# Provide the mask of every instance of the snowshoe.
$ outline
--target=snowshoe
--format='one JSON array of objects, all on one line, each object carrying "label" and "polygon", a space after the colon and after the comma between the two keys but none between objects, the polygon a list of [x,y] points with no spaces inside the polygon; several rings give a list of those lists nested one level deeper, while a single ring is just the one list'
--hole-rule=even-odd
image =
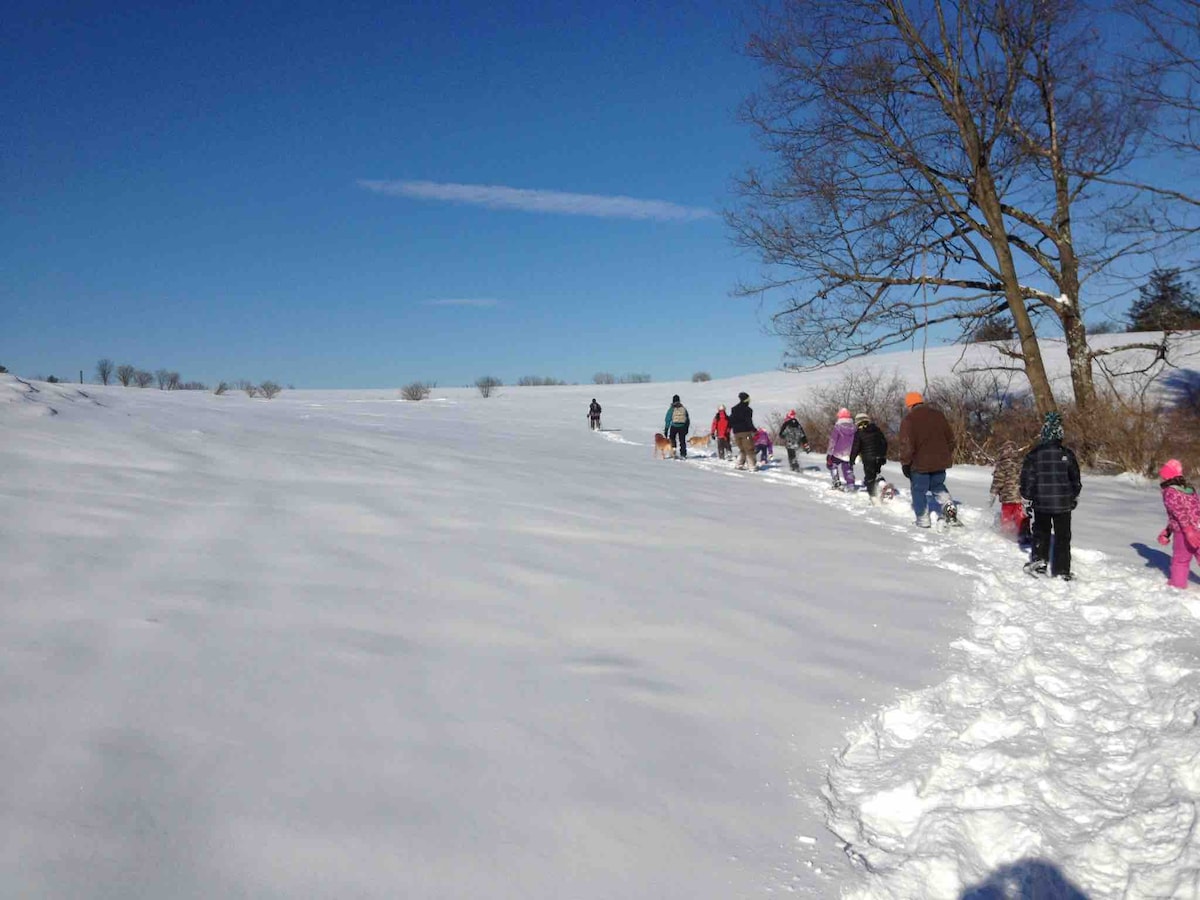
[{"label": "snowshoe", "polygon": [[1023,566],[1023,570],[1028,574],[1034,577],[1046,576],[1047,572],[1047,562],[1039,560],[1031,560]]}]

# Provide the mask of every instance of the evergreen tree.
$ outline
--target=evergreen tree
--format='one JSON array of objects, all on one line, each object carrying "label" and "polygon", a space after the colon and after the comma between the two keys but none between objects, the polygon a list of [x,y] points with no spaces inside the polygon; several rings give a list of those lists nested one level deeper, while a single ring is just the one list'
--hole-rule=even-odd
[{"label": "evergreen tree", "polygon": [[1147,331],[1190,330],[1200,329],[1200,303],[1190,283],[1183,280],[1178,268],[1154,269],[1150,274],[1148,283],[1139,288],[1140,298],[1132,304],[1129,314],[1130,332]]}]

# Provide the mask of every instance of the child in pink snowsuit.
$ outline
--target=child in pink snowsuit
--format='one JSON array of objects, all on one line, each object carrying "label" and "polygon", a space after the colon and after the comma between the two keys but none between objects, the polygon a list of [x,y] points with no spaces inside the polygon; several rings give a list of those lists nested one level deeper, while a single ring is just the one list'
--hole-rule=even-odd
[{"label": "child in pink snowsuit", "polygon": [[1170,586],[1183,589],[1187,587],[1190,564],[1194,557],[1200,562],[1200,495],[1183,477],[1182,464],[1176,458],[1167,461],[1159,471],[1163,501],[1168,517],[1168,524],[1158,537],[1159,544],[1164,545],[1174,536],[1173,554],[1168,582]]},{"label": "child in pink snowsuit", "polygon": [[773,443],[767,431],[763,428],[759,428],[754,435],[754,447],[760,458],[761,465],[766,465],[769,456],[773,456]]},{"label": "child in pink snowsuit", "polygon": [[853,490],[855,486],[855,474],[853,465],[849,462],[855,437],[856,429],[848,409],[843,408],[838,411],[836,422],[829,436],[826,461],[834,489]]}]

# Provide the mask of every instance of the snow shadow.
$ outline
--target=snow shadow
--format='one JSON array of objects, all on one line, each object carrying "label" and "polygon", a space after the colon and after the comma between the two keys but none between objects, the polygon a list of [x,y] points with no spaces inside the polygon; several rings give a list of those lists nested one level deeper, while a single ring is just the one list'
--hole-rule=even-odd
[{"label": "snow shadow", "polygon": [[978,885],[967,888],[959,900],[1088,900],[1088,896],[1066,878],[1057,866],[1044,860],[1027,859],[999,868]]},{"label": "snow shadow", "polygon": [[[1141,542],[1134,542],[1129,545],[1144,559],[1147,568],[1157,569],[1165,577],[1169,576],[1171,557],[1170,553],[1160,549]],[[1193,570],[1189,575],[1189,583],[1200,584],[1200,577]]]}]

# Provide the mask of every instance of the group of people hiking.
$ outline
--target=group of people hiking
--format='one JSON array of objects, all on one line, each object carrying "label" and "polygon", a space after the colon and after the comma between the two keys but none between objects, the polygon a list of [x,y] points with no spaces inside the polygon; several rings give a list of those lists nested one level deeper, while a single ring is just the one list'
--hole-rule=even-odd
[{"label": "group of people hiking", "polygon": [[[1000,500],[1000,528],[1031,553],[1024,569],[1031,575],[1071,580],[1071,518],[1081,491],[1080,469],[1075,453],[1063,443],[1065,435],[1060,413],[1047,412],[1037,440],[1024,449],[1009,439],[999,447],[990,490],[993,502]],[[956,505],[946,487],[946,472],[952,465],[956,437],[943,412],[926,404],[921,393],[914,391],[905,394],[905,412],[897,438],[902,473],[910,482],[914,524],[919,528],[931,528],[931,514],[957,526]],[[865,411],[852,416],[844,407],[837,412],[826,450],[826,466],[834,489],[856,491],[855,462],[862,459],[864,487],[874,505],[895,492],[881,476],[889,448],[886,435]],[[1168,525],[1157,537],[1161,545],[1174,541],[1168,584],[1185,588],[1193,558],[1200,564],[1200,494],[1184,479],[1182,463],[1172,458],[1158,471]],[[738,449],[737,469],[764,466],[775,450],[769,432],[755,425],[749,395],[742,391],[731,411],[721,404],[712,421],[709,437],[716,440],[718,458],[733,460],[733,447]],[[790,470],[799,471],[798,450],[813,450],[795,410],[790,410],[777,431],[787,452]],[[664,419],[664,432],[681,458],[686,458],[690,415],[676,394]],[[593,428],[599,428],[599,405],[593,399]]]}]

